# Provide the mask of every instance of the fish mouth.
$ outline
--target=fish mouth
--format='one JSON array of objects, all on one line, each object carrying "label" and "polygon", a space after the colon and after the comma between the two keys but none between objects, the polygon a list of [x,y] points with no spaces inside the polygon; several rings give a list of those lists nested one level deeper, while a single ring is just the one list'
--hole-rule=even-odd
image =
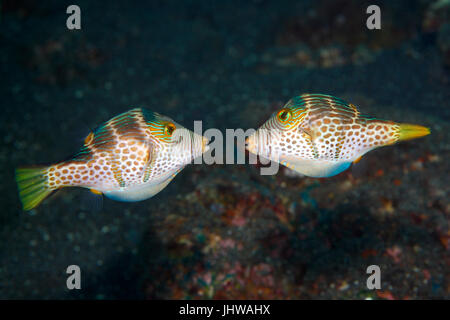
[{"label": "fish mouth", "polygon": [[208,151],[209,149],[209,145],[208,147],[209,142],[210,142],[208,138],[203,136],[202,139],[202,153],[204,153]]},{"label": "fish mouth", "polygon": [[245,139],[245,149],[254,154],[258,154],[259,148],[258,142],[259,136],[258,131],[255,132],[255,133],[249,136]]},{"label": "fish mouth", "polygon": [[254,147],[253,138],[251,141],[249,136],[245,140],[245,149],[251,152],[253,151],[251,150],[253,150],[255,146]]}]

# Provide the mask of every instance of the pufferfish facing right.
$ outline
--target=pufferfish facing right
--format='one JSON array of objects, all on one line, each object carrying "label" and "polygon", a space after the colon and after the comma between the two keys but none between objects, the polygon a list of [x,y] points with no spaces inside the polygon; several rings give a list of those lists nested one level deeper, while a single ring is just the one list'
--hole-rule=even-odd
[{"label": "pufferfish facing right", "polygon": [[361,115],[356,106],[333,96],[321,94],[304,94],[293,98],[280,110],[272,115],[255,133],[247,138],[247,150],[264,158],[278,162],[297,172],[310,177],[330,177],[336,175],[349,168],[352,163],[358,161],[366,153],[376,148],[393,144],[399,141],[407,140],[424,136],[431,132],[428,128],[418,125],[397,123]]},{"label": "pufferfish facing right", "polygon": [[186,129],[169,118],[160,114],[144,109],[136,108],[119,115],[104,123],[91,132],[86,138],[84,144],[79,152],[69,160],[47,166],[23,168],[16,169],[16,179],[24,210],[29,210],[35,207],[51,193],[62,187],[82,187],[90,189],[95,193],[100,193],[115,200],[124,201],[138,201],[150,198],[162,190],[188,163],[208,150],[208,139]]}]

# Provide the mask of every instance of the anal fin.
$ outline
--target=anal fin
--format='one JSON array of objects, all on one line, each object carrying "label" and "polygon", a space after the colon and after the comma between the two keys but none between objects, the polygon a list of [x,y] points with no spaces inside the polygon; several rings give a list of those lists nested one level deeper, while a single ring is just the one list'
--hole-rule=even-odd
[{"label": "anal fin", "polygon": [[362,157],[363,156],[360,156],[352,162],[355,164],[361,161]]}]

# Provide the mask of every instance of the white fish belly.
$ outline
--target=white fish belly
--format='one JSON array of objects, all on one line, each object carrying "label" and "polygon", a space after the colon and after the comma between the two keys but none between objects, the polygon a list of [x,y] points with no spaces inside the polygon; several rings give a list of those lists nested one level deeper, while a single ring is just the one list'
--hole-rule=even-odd
[{"label": "white fish belly", "polygon": [[[310,177],[322,178],[323,177],[330,177],[338,174],[344,171],[349,168],[352,162],[344,162],[340,161],[338,162],[334,161],[322,160],[294,160],[290,159],[290,161],[286,161],[288,164],[288,168]],[[284,164],[284,161],[280,163]]]},{"label": "white fish belly", "polygon": [[114,200],[126,202],[133,202],[145,200],[152,197],[158,193],[168,185],[173,178],[169,178],[159,183],[151,183],[140,185],[138,185],[127,188],[121,189],[123,190],[105,191],[104,194],[105,196]]}]

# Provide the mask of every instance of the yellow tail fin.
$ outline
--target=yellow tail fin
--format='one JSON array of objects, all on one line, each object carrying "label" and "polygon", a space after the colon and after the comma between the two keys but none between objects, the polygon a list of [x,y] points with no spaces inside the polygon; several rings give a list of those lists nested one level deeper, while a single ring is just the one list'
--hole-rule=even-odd
[{"label": "yellow tail fin", "polygon": [[427,135],[430,134],[430,129],[426,127],[418,125],[409,124],[405,124],[399,123],[401,124],[398,124],[400,128],[399,131],[399,136],[398,140],[400,141],[412,139],[422,137]]},{"label": "yellow tail fin", "polygon": [[47,179],[45,175],[46,167],[38,167],[36,168],[20,168],[16,169],[15,175],[20,197],[24,210],[30,210],[38,205],[53,191],[47,185]]}]

